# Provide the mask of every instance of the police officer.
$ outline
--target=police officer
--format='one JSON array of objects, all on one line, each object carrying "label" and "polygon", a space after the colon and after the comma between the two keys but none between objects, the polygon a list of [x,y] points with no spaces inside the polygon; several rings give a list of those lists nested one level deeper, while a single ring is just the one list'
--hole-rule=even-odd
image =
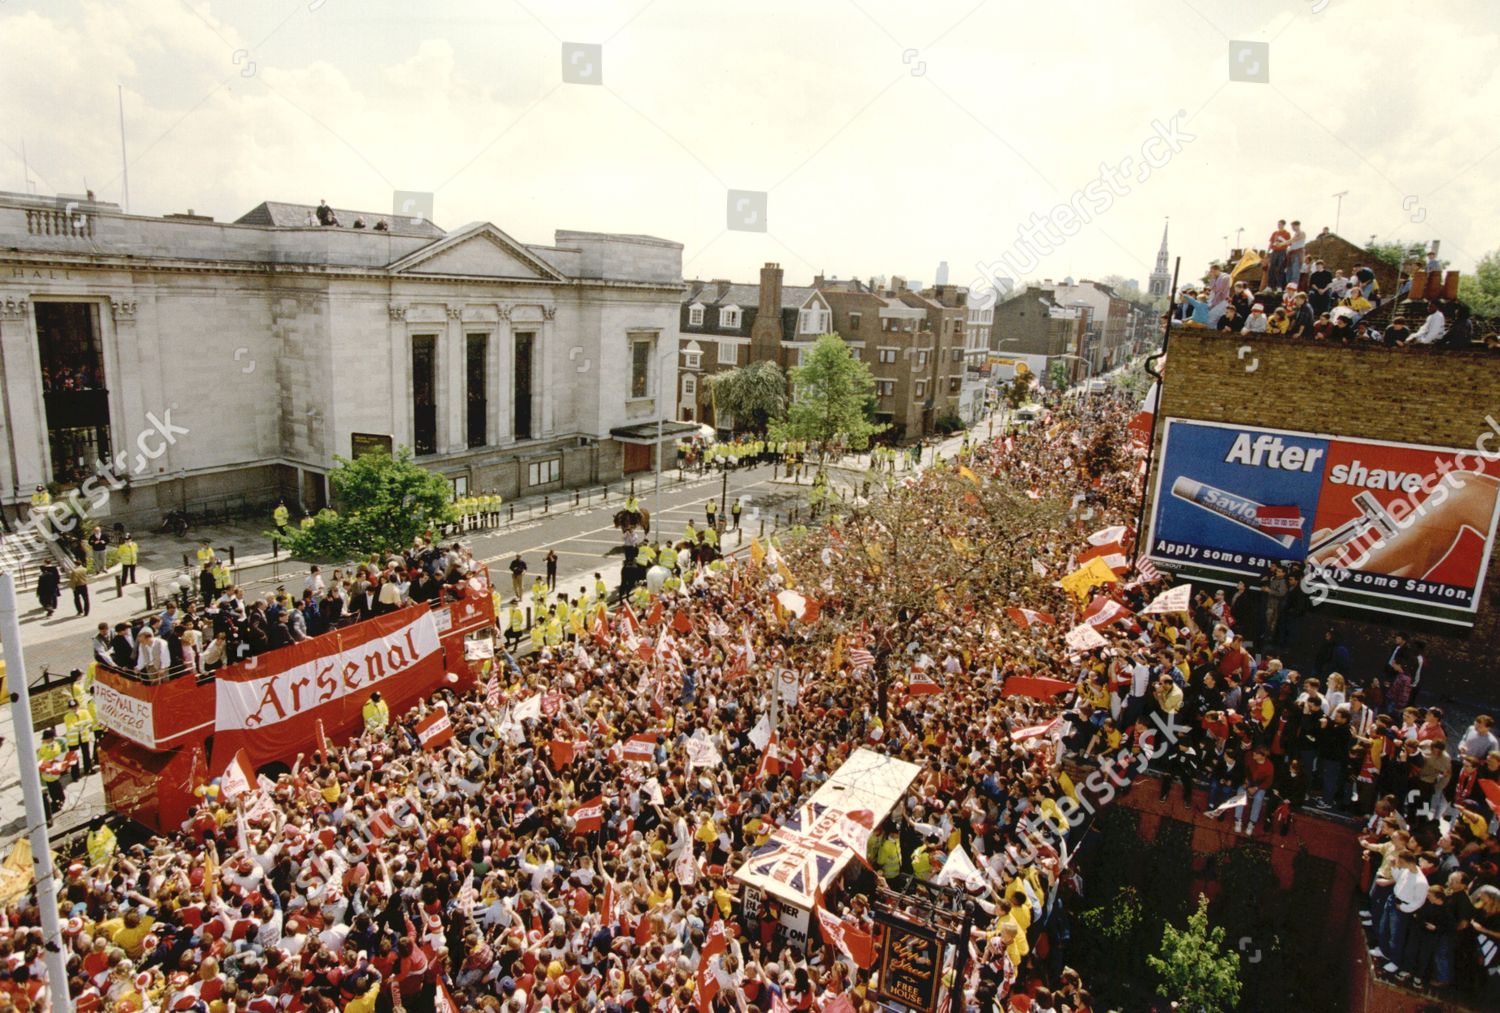
[{"label": "police officer", "polygon": [[606,583],[601,574],[597,572],[594,575],[594,586],[593,590],[597,601],[604,603],[608,601],[608,588]]},{"label": "police officer", "polygon": [[627,496],[625,503],[624,510],[627,512],[638,515],[640,511],[639,502],[636,496],[632,493]]},{"label": "police officer", "polygon": [[285,531],[289,522],[290,513],[283,501],[279,501],[273,512],[273,519],[276,526],[279,531]]},{"label": "police officer", "polygon": [[731,516],[734,530],[738,532],[741,528],[742,501],[737,498],[733,503],[731,507]]},{"label": "police officer", "polygon": [[389,707],[378,691],[372,693],[362,709],[365,734],[373,734],[378,736],[383,734],[389,722]]},{"label": "police officer", "polygon": [[64,735],[66,747],[69,751],[78,751],[78,761],[73,766],[71,772],[75,780],[92,771],[92,748],[93,738],[92,721],[88,712],[82,708],[76,698],[69,698],[68,709],[64,715]]},{"label": "police officer", "polygon": [[30,498],[30,514],[34,519],[51,504],[51,495],[44,485],[38,484]]},{"label": "police officer", "polygon": [[127,585],[132,585],[136,583],[136,571],[139,553],[139,546],[131,534],[127,532],[117,551],[118,558],[121,565],[121,583]]},{"label": "police officer", "polygon": [[533,614],[539,617],[543,615],[545,611],[548,591],[546,583],[541,576],[537,576],[534,580],[530,590],[533,607]]},{"label": "police officer", "polygon": [[715,498],[710,497],[705,506],[705,510],[707,521],[707,526],[711,528],[716,527],[716,518],[718,511],[718,505]]},{"label": "police officer", "polygon": [[64,747],[57,739],[55,729],[49,728],[43,731],[41,744],[37,748],[37,759],[39,766],[41,779],[45,788],[46,817],[49,823],[53,816],[65,803],[66,799],[64,786],[61,781],[61,772],[54,763],[64,755]]},{"label": "police officer", "polygon": [[525,630],[525,616],[519,596],[511,598],[506,635],[506,641],[509,648],[513,650],[518,646],[521,637]]}]

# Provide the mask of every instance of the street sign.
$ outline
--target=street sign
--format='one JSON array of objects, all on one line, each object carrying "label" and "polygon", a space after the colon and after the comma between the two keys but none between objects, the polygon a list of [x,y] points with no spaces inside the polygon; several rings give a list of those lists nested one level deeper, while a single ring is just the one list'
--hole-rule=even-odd
[{"label": "street sign", "polygon": [[877,910],[876,918],[885,928],[881,950],[878,993],[881,998],[891,1000],[922,1013],[933,1013],[936,1007],[942,972],[943,943],[934,932],[907,921]]}]

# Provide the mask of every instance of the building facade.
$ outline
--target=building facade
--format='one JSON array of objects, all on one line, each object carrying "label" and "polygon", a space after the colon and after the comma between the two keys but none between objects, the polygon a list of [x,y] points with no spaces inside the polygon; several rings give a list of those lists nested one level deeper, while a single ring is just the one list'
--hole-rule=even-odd
[{"label": "building facade", "polygon": [[125,214],[114,204],[0,194],[0,371],[7,438],[0,450],[0,493],[8,506],[24,502],[38,484],[73,485],[106,471],[117,489],[93,515],[130,519],[208,504],[283,500],[313,510],[328,502],[327,476],[338,457],[378,448],[410,447],[420,463],[452,480],[456,493],[492,491],[511,498],[600,482],[652,467],[657,417],[672,418],[677,380],[681,245],[657,238],[559,230],[551,247],[521,243],[490,223],[475,223],[450,233],[424,221],[355,229],[356,212],[338,212],[339,226],[311,225],[308,205],[263,204],[233,224],[191,214],[158,218]]}]

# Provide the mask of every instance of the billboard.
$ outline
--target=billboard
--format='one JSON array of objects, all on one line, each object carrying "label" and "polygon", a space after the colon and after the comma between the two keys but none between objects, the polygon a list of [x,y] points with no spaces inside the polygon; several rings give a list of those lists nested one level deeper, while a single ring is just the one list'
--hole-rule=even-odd
[{"label": "billboard", "polygon": [[1273,561],[1305,561],[1310,575],[1305,588],[1315,600],[1461,625],[1472,625],[1488,565],[1500,506],[1500,465],[1481,452],[1218,423],[1167,418],[1153,501],[1148,556],[1179,574],[1222,583],[1263,579]]}]

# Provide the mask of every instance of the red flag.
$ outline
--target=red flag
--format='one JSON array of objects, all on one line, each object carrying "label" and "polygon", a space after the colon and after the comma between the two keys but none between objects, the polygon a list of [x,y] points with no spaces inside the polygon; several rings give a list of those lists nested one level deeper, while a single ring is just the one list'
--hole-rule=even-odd
[{"label": "red flag", "polygon": [[779,746],[779,734],[773,730],[768,740],[757,773],[757,779],[764,779],[765,777],[781,773],[784,766],[784,759]]},{"label": "red flag", "polygon": [[1021,728],[1010,733],[1010,739],[1014,742],[1019,742],[1049,734],[1060,728],[1064,720],[1060,715],[1047,723]]},{"label": "red flag", "polygon": [[692,632],[693,628],[692,621],[684,611],[677,611],[674,615],[672,623],[672,629],[679,634],[687,634]]},{"label": "red flag", "polygon": [[656,626],[662,622],[664,615],[664,606],[661,600],[657,600],[653,606],[646,620],[646,624],[650,626]]},{"label": "red flag", "polygon": [[835,998],[827,1005],[823,1007],[821,1013],[857,1013],[850,997],[846,994],[841,994]]},{"label": "red flag", "polygon": [[1500,782],[1490,779],[1478,780],[1479,786],[1493,812],[1500,817]]},{"label": "red flag", "polygon": [[440,977],[437,982],[437,992],[434,998],[433,1006],[435,1013],[460,1013],[460,1008]]},{"label": "red flag", "polygon": [[1129,570],[1128,554],[1126,550],[1120,543],[1108,543],[1103,545],[1091,546],[1078,554],[1077,563],[1079,567],[1095,558],[1102,558],[1106,565],[1118,574],[1122,575]]},{"label": "red flag", "polygon": [[453,739],[454,730],[445,705],[439,705],[432,713],[417,723],[415,731],[423,749],[436,749]]},{"label": "red flag", "polygon": [[581,835],[598,831],[602,826],[603,803],[601,795],[581,803],[569,812],[574,821],[574,832]]},{"label": "red flag", "polygon": [[555,772],[559,772],[565,767],[572,762],[575,755],[575,742],[554,739],[549,741],[549,749],[552,763]]},{"label": "red flag", "polygon": [[1096,628],[1100,628],[1132,618],[1133,614],[1127,607],[1103,594],[1095,596],[1083,613],[1083,622]]},{"label": "red flag", "polygon": [[639,634],[641,625],[633,610],[627,602],[622,605],[622,610],[631,632],[635,634]]},{"label": "red flag", "polygon": [[823,904],[819,893],[816,909],[819,925],[824,941],[838,950],[862,968],[869,968],[873,963],[873,938],[871,934],[863,932],[829,912]]},{"label": "red flag", "polygon": [[1021,607],[1009,607],[1004,610],[1007,616],[1024,628],[1037,624],[1056,625],[1056,618],[1048,613]]},{"label": "red flag", "polygon": [[1074,684],[1065,680],[1043,677],[1014,676],[1006,680],[1002,691],[1004,696],[1021,696],[1050,702],[1056,695],[1075,689]]},{"label": "red flag", "polygon": [[727,942],[723,921],[715,917],[700,955],[700,959],[697,971],[695,999],[699,1013],[710,1013],[713,1002],[722,987],[713,960],[727,950]]},{"label": "red flag", "polygon": [[256,776],[246,753],[242,749],[237,752],[220,778],[220,796],[227,801],[232,801],[256,784]]}]

